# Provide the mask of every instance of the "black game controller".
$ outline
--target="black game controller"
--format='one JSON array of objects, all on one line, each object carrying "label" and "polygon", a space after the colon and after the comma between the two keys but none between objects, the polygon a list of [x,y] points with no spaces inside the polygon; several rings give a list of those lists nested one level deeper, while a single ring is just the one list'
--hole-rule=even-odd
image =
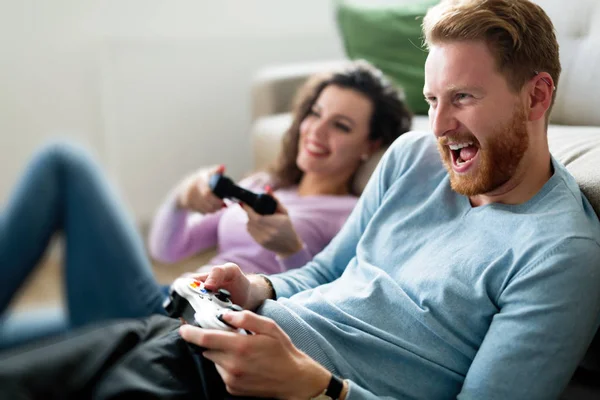
[{"label": "black game controller", "polygon": [[243,202],[253,208],[258,214],[265,215],[274,214],[277,208],[277,202],[273,197],[265,193],[256,194],[238,186],[229,178],[221,174],[215,174],[210,177],[209,186],[213,193],[221,199],[228,198],[236,199]]}]

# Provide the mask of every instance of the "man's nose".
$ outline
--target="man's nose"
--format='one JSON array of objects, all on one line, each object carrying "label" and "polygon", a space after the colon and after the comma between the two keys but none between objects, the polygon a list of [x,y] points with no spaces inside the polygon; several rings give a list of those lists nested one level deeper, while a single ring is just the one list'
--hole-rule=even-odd
[{"label": "man's nose", "polygon": [[431,107],[429,111],[430,124],[434,134],[438,137],[444,136],[450,132],[456,131],[459,127],[459,123],[454,113],[452,105],[440,103],[435,108]]}]

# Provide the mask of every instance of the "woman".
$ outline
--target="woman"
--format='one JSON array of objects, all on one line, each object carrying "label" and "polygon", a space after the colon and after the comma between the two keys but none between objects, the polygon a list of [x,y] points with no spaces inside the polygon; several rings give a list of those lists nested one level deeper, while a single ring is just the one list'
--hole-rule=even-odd
[{"label": "woman", "polygon": [[[219,168],[201,170],[182,182],[159,211],[153,225],[150,241],[151,253],[158,259],[171,262],[217,244],[220,251],[210,264],[234,261],[247,271],[271,273],[302,265],[327,244],[339,229],[357,200],[350,190],[352,178],[360,164],[381,146],[386,146],[410,128],[411,115],[395,90],[383,78],[380,72],[364,62],[355,62],[344,70],[312,78],[301,91],[293,123],[284,138],[284,150],[269,174],[256,174],[242,183],[251,189],[258,189],[268,183],[279,202],[277,214],[262,217],[245,205],[223,207],[223,202],[211,193],[207,185],[208,177]],[[97,168],[79,151],[64,145],[48,147],[34,159],[0,221],[0,310],[5,310],[13,296],[39,260],[54,232],[62,229],[66,239],[65,260],[66,316],[47,315],[26,322],[31,326],[12,321],[4,323],[0,332],[0,347],[11,346],[24,341],[81,326],[94,321],[117,318],[139,317],[164,312],[162,305],[166,290],[153,279],[150,262],[133,224],[108,188]]]},{"label": "woman", "polygon": [[237,263],[247,272],[275,273],[302,266],[324,247],[339,230],[355,204],[356,199],[351,190],[352,179],[359,165],[381,146],[386,146],[410,127],[410,114],[394,89],[385,82],[378,71],[363,62],[356,62],[343,72],[315,76],[299,94],[299,101],[294,112],[295,118],[284,139],[284,146],[277,164],[271,169],[270,174],[256,174],[243,181],[242,185],[257,191],[263,190],[266,185],[274,189],[273,193],[282,204],[275,216],[259,216],[247,206],[223,208],[223,202],[208,189],[208,180],[211,174],[221,172],[216,167],[202,170],[182,182],[159,211],[152,227],[149,244],[152,257],[167,263],[178,261],[214,245],[219,245],[219,253],[209,264],[221,264],[228,261]]}]

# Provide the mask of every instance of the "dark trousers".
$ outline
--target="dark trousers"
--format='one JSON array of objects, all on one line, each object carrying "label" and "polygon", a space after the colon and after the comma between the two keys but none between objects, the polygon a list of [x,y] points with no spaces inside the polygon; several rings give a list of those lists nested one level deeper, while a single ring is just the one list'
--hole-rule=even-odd
[{"label": "dark trousers", "polygon": [[121,320],[83,329],[66,337],[44,341],[28,347],[6,353],[0,354],[0,399],[121,399],[125,398],[146,399],[215,399],[234,398],[225,391],[224,385],[212,362],[203,358],[196,349],[180,338],[178,332],[179,320],[157,315],[145,319]]}]

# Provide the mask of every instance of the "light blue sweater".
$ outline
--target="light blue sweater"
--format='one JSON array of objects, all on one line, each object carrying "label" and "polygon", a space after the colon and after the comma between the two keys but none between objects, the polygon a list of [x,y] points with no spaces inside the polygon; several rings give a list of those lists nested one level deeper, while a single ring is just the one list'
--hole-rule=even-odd
[{"label": "light blue sweater", "polygon": [[325,250],[303,268],[271,276],[279,299],[266,302],[258,312],[276,320],[299,348],[350,383],[349,400],[382,397],[413,399],[552,399],[558,397],[585,352],[600,320],[600,223],[575,182],[562,165],[553,160],[555,174],[531,200],[518,206],[494,204],[473,208],[466,197],[452,191],[432,134],[412,133],[398,139],[383,158],[344,228]]}]

